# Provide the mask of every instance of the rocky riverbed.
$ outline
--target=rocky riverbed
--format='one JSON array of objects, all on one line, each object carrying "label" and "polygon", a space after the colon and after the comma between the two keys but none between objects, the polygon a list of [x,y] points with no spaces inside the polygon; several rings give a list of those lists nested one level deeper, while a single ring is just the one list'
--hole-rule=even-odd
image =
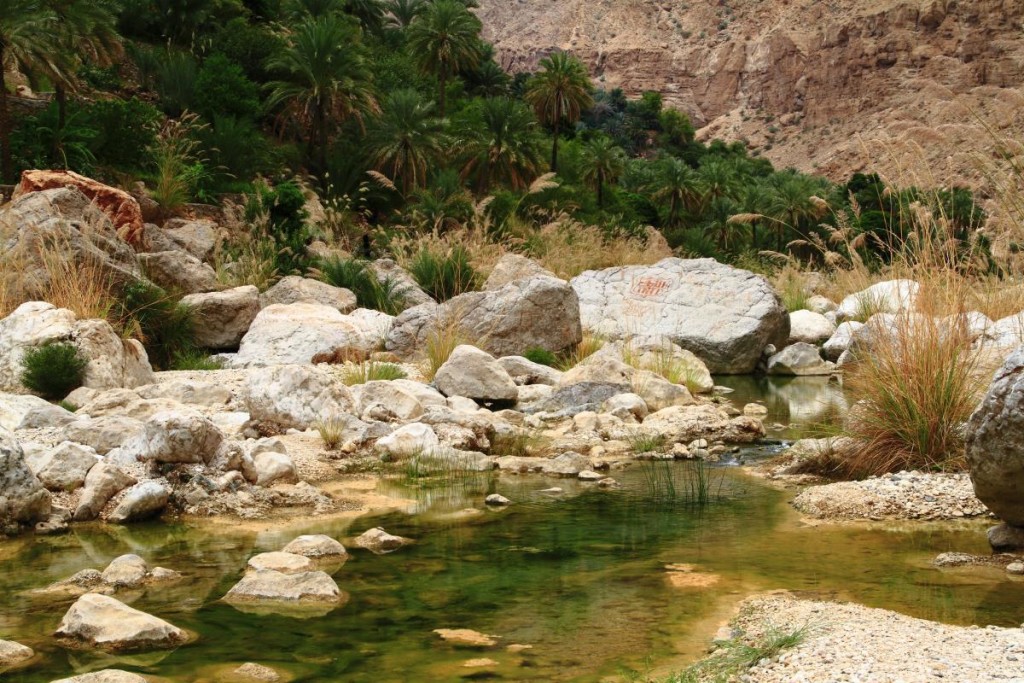
[{"label": "rocky riverbed", "polygon": [[771,659],[763,659],[738,679],[750,683],[820,683],[826,681],[856,681],[864,683],[923,683],[937,681],[975,682],[1024,680],[1024,628],[975,627],[952,626],[906,616],[891,611],[848,604],[799,599],[793,595],[783,594],[750,598],[743,603],[732,627],[742,642],[761,643],[780,634],[801,633],[800,643]]}]

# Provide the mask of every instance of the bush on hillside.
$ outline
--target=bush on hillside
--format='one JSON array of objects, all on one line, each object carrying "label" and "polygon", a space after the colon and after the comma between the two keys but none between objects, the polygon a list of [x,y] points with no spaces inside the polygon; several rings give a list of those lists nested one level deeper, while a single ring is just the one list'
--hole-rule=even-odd
[{"label": "bush on hillside", "polygon": [[23,367],[21,382],[29,390],[49,400],[61,399],[78,387],[82,386],[88,361],[81,354],[74,344],[67,342],[49,342],[40,346],[34,347],[26,351],[22,361]]}]

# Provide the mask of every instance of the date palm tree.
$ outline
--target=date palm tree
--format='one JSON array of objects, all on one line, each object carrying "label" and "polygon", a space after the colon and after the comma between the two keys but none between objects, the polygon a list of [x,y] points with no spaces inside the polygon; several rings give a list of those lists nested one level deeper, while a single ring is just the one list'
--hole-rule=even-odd
[{"label": "date palm tree", "polygon": [[462,179],[473,178],[477,193],[484,193],[497,183],[516,190],[525,189],[539,173],[541,158],[536,121],[529,109],[519,102],[503,96],[486,100],[482,103],[476,129],[469,137],[464,147],[465,161],[462,168]]},{"label": "date palm tree", "polygon": [[604,136],[599,136],[588,142],[584,149],[582,179],[596,191],[599,210],[604,208],[604,189],[607,184],[616,182],[625,170],[626,158],[624,151],[609,138]]},{"label": "date palm tree", "polygon": [[426,0],[390,0],[385,7],[387,14],[387,24],[395,28],[402,29],[406,29],[428,8],[429,2]]},{"label": "date palm tree", "polygon": [[478,18],[467,9],[466,5],[456,0],[436,0],[408,27],[408,47],[423,72],[438,75],[440,115],[446,116],[446,90],[449,79],[464,69],[475,68],[481,61],[481,44],[479,37],[482,26]]},{"label": "date palm tree", "polygon": [[445,121],[435,115],[434,104],[426,101],[413,89],[402,89],[392,93],[384,102],[381,115],[370,130],[367,141],[369,161],[377,171],[383,173],[401,187],[405,196],[409,196],[410,192],[424,186],[430,166],[442,157],[446,146]]},{"label": "date palm tree", "polygon": [[693,211],[699,206],[704,195],[704,187],[696,171],[683,161],[675,157],[667,157],[658,163],[651,189],[652,197],[657,201],[668,202],[668,210],[667,223],[673,227],[678,227],[681,223],[685,211]]},{"label": "date palm tree", "polygon": [[362,126],[366,116],[379,110],[371,84],[371,74],[358,27],[352,19],[337,14],[307,19],[299,25],[281,53],[268,60],[267,68],[279,78],[267,84],[269,92],[268,104],[272,107],[282,107],[285,115],[295,117],[307,130],[308,157],[316,160],[320,171],[326,168],[326,155],[332,129],[344,121],[355,120]]},{"label": "date palm tree", "polygon": [[0,0],[0,147],[0,169],[4,182],[13,182],[14,171],[10,143],[12,124],[10,114],[6,78],[6,71],[9,67],[18,66],[56,73],[61,70],[54,38],[55,15],[38,0]]},{"label": "date palm tree", "polygon": [[768,215],[772,217],[777,239],[776,249],[781,253],[784,249],[787,229],[799,233],[806,229],[808,221],[820,217],[826,208],[823,202],[815,195],[821,188],[812,178],[795,173],[778,173],[773,179],[772,196],[768,204]]},{"label": "date palm tree", "polygon": [[564,52],[556,52],[540,61],[541,71],[532,77],[527,85],[526,99],[534,108],[538,118],[553,128],[553,143],[551,161],[551,172],[557,172],[559,135],[562,122],[574,124],[580,119],[582,112],[593,105],[593,87],[585,66],[577,59]]},{"label": "date palm tree", "polygon": [[[43,6],[54,15],[54,40],[58,49],[57,58],[59,68],[55,71],[46,69],[45,73],[54,84],[58,113],[57,132],[65,127],[67,106],[67,93],[76,91],[81,85],[75,74],[83,62],[103,67],[116,63],[124,54],[121,38],[117,30],[117,5],[111,0],[43,0]],[[55,159],[60,157],[59,142],[62,136],[54,135]]]}]

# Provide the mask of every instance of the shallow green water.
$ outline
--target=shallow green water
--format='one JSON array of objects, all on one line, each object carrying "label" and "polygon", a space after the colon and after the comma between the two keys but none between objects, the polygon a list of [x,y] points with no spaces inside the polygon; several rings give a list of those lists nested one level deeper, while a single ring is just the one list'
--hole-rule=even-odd
[{"label": "shallow green water", "polygon": [[[614,474],[627,485],[620,491],[583,490],[577,483],[536,478],[500,478],[468,496],[423,495],[416,514],[397,513],[254,534],[207,526],[74,527],[72,535],[0,543],[0,637],[16,638],[43,653],[37,666],[2,675],[3,681],[34,682],[113,665],[178,681],[220,681],[215,665],[256,661],[288,672],[301,681],[455,681],[474,671],[461,665],[475,656],[495,659],[502,681],[595,681],[619,674],[624,666],[643,670],[646,657],[658,661],[697,652],[733,602],[753,591],[781,588],[807,591],[954,623],[1017,625],[1024,619],[1024,584],[1006,580],[1002,573],[940,572],[927,566],[936,553],[949,550],[986,552],[982,523],[896,527],[809,527],[798,524],[783,494],[733,469],[721,469],[723,500],[701,510],[651,500],[640,468]],[[113,556],[135,551],[151,563],[183,571],[187,580],[174,587],[118,597],[200,635],[195,643],[170,653],[107,657],[62,650],[49,637],[70,601],[45,601],[24,594],[87,567],[103,568]],[[377,524],[418,542],[386,557],[358,551],[334,575],[350,601],[327,615],[305,619],[243,613],[219,600],[241,574],[247,558],[257,552],[278,549],[299,532],[328,533],[344,539]],[[468,628],[501,637],[502,646],[488,651],[459,650],[443,643],[431,631],[436,628]],[[700,589],[671,587],[664,567],[671,563],[689,563],[721,577],[715,586]],[[470,505],[481,508],[485,489],[497,490],[517,502],[511,508],[457,521],[449,512]],[[532,644],[528,656],[508,653],[504,644]],[[538,492],[554,483],[566,489],[561,497]]]},{"label": "shallow green water", "polygon": [[[740,410],[746,403],[759,402],[767,408],[768,414],[764,419],[769,438],[794,439],[814,434],[822,425],[831,424],[848,410],[849,400],[842,388],[839,378],[817,377],[743,376],[715,376],[715,383],[734,390],[725,396]],[[784,429],[772,429],[775,424],[783,425]]]}]

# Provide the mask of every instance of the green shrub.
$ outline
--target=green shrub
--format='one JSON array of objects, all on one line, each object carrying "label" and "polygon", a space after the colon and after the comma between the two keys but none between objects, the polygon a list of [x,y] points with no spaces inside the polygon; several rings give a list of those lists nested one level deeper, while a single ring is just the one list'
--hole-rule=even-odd
[{"label": "green shrub", "polygon": [[252,121],[245,119],[218,115],[213,117],[212,125],[201,130],[198,135],[204,150],[204,154],[210,161],[218,188],[228,188],[233,181],[249,181],[258,174],[270,170],[270,152],[268,142]]},{"label": "green shrub", "polygon": [[180,116],[184,111],[191,108],[196,92],[198,77],[198,67],[195,60],[191,54],[181,51],[168,51],[162,58],[156,75],[156,87],[163,110],[172,117]]},{"label": "green shrub", "polygon": [[461,294],[477,289],[478,277],[470,262],[469,254],[465,248],[457,244],[445,255],[438,254],[425,248],[420,250],[409,265],[409,270],[412,276],[423,289],[438,302],[443,302]]},{"label": "green shrub", "polygon": [[557,355],[545,349],[538,347],[534,347],[527,350],[524,355],[527,359],[533,362],[550,367],[555,367],[559,360]]},{"label": "green shrub", "polygon": [[119,304],[119,317],[121,326],[128,335],[139,339],[146,349],[151,364],[158,369],[165,370],[174,368],[177,360],[196,353],[194,338],[194,317],[190,308],[176,301],[160,288],[148,283],[139,281],[125,286]]},{"label": "green shrub", "polygon": [[170,369],[180,371],[206,371],[222,369],[224,367],[222,361],[211,356],[199,349],[190,349],[176,354],[172,360]]},{"label": "green shrub", "polygon": [[383,312],[395,316],[404,309],[405,300],[399,284],[391,278],[380,281],[364,261],[353,259],[331,258],[320,262],[316,272],[320,279],[334,286],[350,290],[356,295],[358,306]]},{"label": "green shrub", "polygon": [[264,185],[257,187],[255,193],[249,197],[246,207],[246,218],[252,222],[260,221],[265,222],[267,232],[278,245],[277,268],[281,275],[302,274],[307,270],[308,262],[306,251],[306,242],[309,237],[309,232],[307,224],[308,214],[305,208],[305,197],[299,185],[293,181],[285,181],[273,187]]},{"label": "green shrub", "polygon": [[66,342],[49,342],[40,346],[29,349],[23,357],[23,370],[20,381],[27,389],[49,400],[54,400],[62,398],[83,384],[87,362],[74,344]]},{"label": "green shrub", "polygon": [[242,68],[224,55],[217,53],[206,59],[196,77],[193,101],[194,110],[211,120],[218,115],[247,119],[256,118],[260,109],[259,90],[257,85],[246,76]]},{"label": "green shrub", "polygon": [[162,117],[159,111],[148,103],[133,97],[127,100],[115,99],[98,101],[81,110],[81,124],[95,131],[95,136],[90,143],[90,148],[98,165],[127,169],[138,169],[144,167],[148,160],[148,150],[155,142]]}]

